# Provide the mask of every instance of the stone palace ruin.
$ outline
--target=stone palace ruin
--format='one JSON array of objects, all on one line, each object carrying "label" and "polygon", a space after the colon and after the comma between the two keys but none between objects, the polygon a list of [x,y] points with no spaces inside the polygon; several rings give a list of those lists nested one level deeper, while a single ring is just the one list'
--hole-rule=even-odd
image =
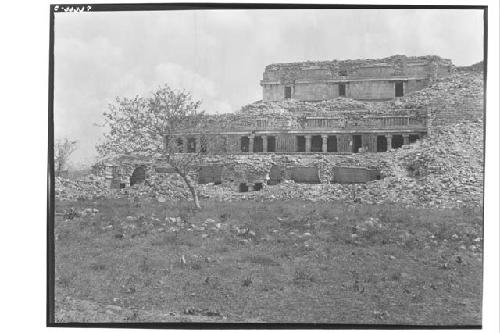
[{"label": "stone palace ruin", "polygon": [[[294,199],[319,201],[342,200],[372,204],[393,203],[423,207],[456,207],[482,204],[484,152],[484,64],[480,62],[471,66],[457,67],[449,61],[436,56],[411,57],[394,56],[383,59],[354,60],[268,65],[262,79],[263,99],[244,106],[232,113],[207,115],[202,123],[195,127],[180,129],[165,139],[181,153],[194,158],[189,167],[189,177],[196,183],[200,198],[209,198],[219,201],[248,200],[289,200]],[[162,201],[191,198],[184,182],[163,157],[133,153],[102,157],[95,166],[95,178],[75,181],[56,177],[56,197],[66,200],[127,195],[146,196]]]},{"label": "stone palace ruin", "polygon": [[[268,65],[265,69],[262,82],[263,100],[246,105],[232,113],[205,115],[204,121],[195,127],[179,129],[163,139],[166,146],[175,147],[180,154],[199,154],[197,165],[193,165],[191,176],[199,185],[221,185],[236,192],[259,191],[263,185],[275,185],[290,181],[308,184],[344,184],[367,183],[377,180],[419,175],[418,165],[402,165],[401,155],[416,142],[425,137],[431,137],[442,125],[475,121],[481,118],[484,108],[479,75],[467,68],[455,67],[449,60],[434,56],[410,57],[397,55],[383,59],[310,62]],[[168,185],[176,175],[165,161],[126,156],[106,160],[107,188],[122,188],[143,183]]]},{"label": "stone palace ruin", "polygon": [[[364,107],[358,109],[349,108],[325,111],[308,112],[304,110],[297,109],[291,117],[281,117],[277,113],[254,115],[246,114],[244,108],[238,114],[219,117],[213,116],[209,126],[199,133],[195,130],[181,131],[175,134],[171,139],[176,140],[180,152],[189,153],[199,152],[240,154],[249,153],[339,153],[384,152],[416,141],[427,133],[427,115],[425,110],[388,110],[376,113]],[[452,61],[434,56],[414,57],[394,56],[389,58],[377,60],[352,60],[274,64],[266,66],[261,84],[263,88],[263,103],[284,102],[319,102],[342,98],[364,101],[384,101],[398,98],[426,87],[437,78],[449,75],[453,69]]]}]

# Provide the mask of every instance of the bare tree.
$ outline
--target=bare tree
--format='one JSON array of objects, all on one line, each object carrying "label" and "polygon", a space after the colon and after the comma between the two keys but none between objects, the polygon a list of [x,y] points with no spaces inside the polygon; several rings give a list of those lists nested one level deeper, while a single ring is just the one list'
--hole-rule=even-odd
[{"label": "bare tree", "polygon": [[185,182],[191,194],[195,207],[200,208],[198,196],[194,183],[188,174],[196,167],[196,162],[199,158],[198,153],[180,153],[175,140],[166,140],[172,138],[175,133],[182,130],[202,131],[204,115],[199,109],[201,102],[193,99],[190,93],[173,89],[165,85],[157,90],[149,97],[122,98],[118,97],[115,103],[110,105],[109,110],[104,113],[105,123],[110,130],[104,136],[104,142],[97,145],[98,153],[103,157],[119,154],[147,156],[153,160],[162,158],[166,160]]},{"label": "bare tree", "polygon": [[74,141],[67,138],[57,139],[54,146],[54,152],[55,172],[56,176],[60,176],[63,171],[65,171],[70,155],[77,149],[77,141]]}]

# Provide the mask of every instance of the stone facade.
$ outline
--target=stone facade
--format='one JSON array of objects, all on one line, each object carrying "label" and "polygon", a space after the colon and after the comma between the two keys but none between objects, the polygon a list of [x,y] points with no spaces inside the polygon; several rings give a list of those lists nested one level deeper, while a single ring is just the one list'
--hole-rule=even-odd
[{"label": "stone facade", "polygon": [[[427,175],[446,175],[446,181],[424,185],[424,192],[434,194],[436,188],[442,188],[443,184],[456,184],[449,179],[464,179],[462,184],[450,187],[450,198],[459,193],[468,193],[460,197],[461,203],[481,196],[471,195],[470,181],[481,180],[484,103],[484,78],[482,74],[458,68],[452,75],[438,79],[429,87],[400,98],[383,102],[359,101],[347,98],[339,98],[318,102],[287,100],[272,102],[258,101],[247,105],[233,113],[210,115],[198,126],[173,133],[169,139],[177,141],[180,152],[201,152],[190,176],[200,183],[222,183],[218,188],[246,191],[256,190],[264,184],[275,185],[292,179],[296,182],[317,182],[316,171],[322,183],[354,183],[389,178],[388,191],[399,186],[400,177],[395,184],[391,179],[402,176],[419,177],[415,186],[420,189],[420,177]],[[117,188],[145,181],[146,186],[159,183],[158,188],[165,189],[171,184],[183,182],[165,161],[151,161],[146,153],[145,157],[133,157],[121,156],[102,161],[108,187]],[[415,141],[423,135],[429,138],[412,147],[406,146],[388,153],[380,152]],[[470,161],[475,165],[459,168],[461,159]],[[272,193],[277,198],[287,197],[288,191]],[[405,185],[393,198],[409,193]]]},{"label": "stone facade", "polygon": [[357,60],[287,63],[272,64],[265,67],[263,78],[260,83],[263,88],[263,101],[278,101],[286,99],[292,99],[306,101],[315,101],[328,100],[339,97],[346,97],[354,99],[375,101],[396,98],[421,89],[437,78],[449,75],[454,69],[450,60],[434,56],[415,57],[393,56],[385,59],[367,60]]},{"label": "stone facade", "polygon": [[[414,142],[427,134],[429,110],[420,108],[399,110],[391,109],[376,112],[372,109],[365,108],[355,109],[355,103],[349,102],[379,104],[374,102],[393,99],[424,88],[437,79],[456,71],[450,60],[434,56],[413,57],[393,56],[385,59],[332,61],[274,64],[266,66],[262,82],[264,107],[278,103],[292,103],[292,107],[286,107],[278,112],[253,112],[262,105],[250,105],[233,114],[208,116],[203,130],[193,129],[174,133],[165,140],[176,140],[179,152],[190,153],[229,154],[276,153],[327,153],[344,154],[366,152],[383,152]],[[354,109],[350,107],[331,108],[321,111],[322,103],[336,105],[354,105]]]},{"label": "stone facade", "polygon": [[[171,139],[176,140],[180,152],[189,153],[218,153],[238,154],[261,153],[338,153],[384,152],[415,141],[427,134],[426,117],[415,115],[374,116],[357,119],[347,119],[340,117],[323,115],[303,117],[297,127],[291,128],[282,128],[282,126],[267,126],[265,119],[256,119],[253,124],[245,128],[239,127],[232,131],[218,131],[199,133],[180,133],[173,135]],[[205,147],[202,142],[206,142]]]}]

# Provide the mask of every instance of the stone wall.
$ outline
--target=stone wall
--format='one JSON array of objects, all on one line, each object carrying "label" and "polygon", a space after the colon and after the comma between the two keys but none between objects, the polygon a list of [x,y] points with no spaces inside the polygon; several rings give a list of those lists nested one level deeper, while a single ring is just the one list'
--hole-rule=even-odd
[{"label": "stone wall", "polygon": [[391,99],[395,97],[395,83],[392,81],[361,81],[357,82],[350,82],[347,86],[347,97],[355,99],[371,99],[375,100],[386,99]]},{"label": "stone wall", "polygon": [[411,80],[405,81],[404,92],[405,90],[405,95],[422,89],[429,85],[429,80],[425,79],[421,79],[423,80]]},{"label": "stone wall", "polygon": [[[305,83],[295,84],[293,89],[292,98],[295,99],[307,101],[312,101],[334,99],[332,98],[338,97],[338,85],[334,84],[322,83]],[[281,95],[275,96],[275,100],[279,100],[283,99],[283,91]]]},{"label": "stone wall", "polygon": [[392,76],[395,74],[395,70],[393,66],[389,65],[374,65],[370,66],[367,66],[358,68],[355,73],[359,76],[370,77],[387,77]]},{"label": "stone wall", "polygon": [[280,84],[267,84],[263,90],[263,100],[270,101],[281,100],[283,99],[284,91],[284,86]]},{"label": "stone wall", "polygon": [[453,123],[457,123],[465,121],[482,121],[484,114],[484,100],[476,98],[464,98],[450,103],[445,101],[432,103],[429,107],[429,117],[430,127],[435,127]]},{"label": "stone wall", "polygon": [[[285,86],[291,86],[291,99],[303,101],[315,101],[330,100],[339,97],[339,84],[345,85],[345,97],[361,100],[382,100],[395,98],[395,80],[381,80],[373,81],[367,80],[365,81],[354,81],[342,83],[340,82],[320,82],[304,83],[298,82],[288,85],[266,85],[263,91],[263,99],[267,101],[278,101],[283,100]],[[429,84],[429,79],[410,79],[402,81],[404,86],[404,95],[422,89]]]},{"label": "stone wall", "polygon": [[[390,162],[390,153],[383,154],[341,155],[257,155],[212,156],[200,162],[204,165],[223,165],[222,179],[224,183],[232,183],[236,184],[243,183],[265,182],[270,179],[269,175],[273,166],[277,166],[282,170],[281,175],[283,181],[290,180],[295,176],[296,170],[305,167],[317,168],[321,183],[329,183],[333,182],[334,171],[335,167],[351,167],[356,166],[381,171],[381,177],[394,176],[394,172]],[[309,169],[307,173],[313,169]]]},{"label": "stone wall", "polygon": [[[285,87],[290,87],[292,92],[291,98],[306,101],[328,100],[339,96],[338,89],[339,82],[347,83],[348,88],[345,96],[357,99],[367,99],[380,100],[394,98],[394,79],[400,79],[405,82],[405,93],[421,89],[431,81],[450,74],[454,69],[450,60],[434,56],[416,57],[395,56],[383,59],[353,60],[273,64],[266,67],[261,84],[263,88],[263,101],[279,101],[285,99]],[[421,80],[418,84],[408,82],[412,80]],[[373,79],[389,79],[385,81],[373,81]]]},{"label": "stone wall", "polygon": [[277,63],[266,66],[263,77],[265,81],[276,81],[284,83],[297,79],[313,80],[337,78],[347,76],[369,76],[378,77],[381,75],[397,75],[412,74],[424,71],[428,73],[434,69],[428,64],[435,64],[437,68],[454,68],[451,60],[433,56],[408,57],[403,55],[395,55],[390,57],[379,59],[340,60],[322,61],[313,61],[290,63]]}]

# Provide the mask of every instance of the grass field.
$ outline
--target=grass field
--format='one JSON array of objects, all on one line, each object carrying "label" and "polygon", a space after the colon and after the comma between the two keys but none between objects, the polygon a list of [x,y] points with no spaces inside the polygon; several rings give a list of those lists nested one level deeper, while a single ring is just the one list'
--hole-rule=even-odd
[{"label": "grass field", "polygon": [[[473,209],[438,210],[336,203],[314,203],[298,201],[263,203],[248,201],[228,203],[202,201],[203,211],[193,211],[187,202],[160,203],[110,199],[101,201],[57,202],[55,227],[56,303],[56,322],[71,322],[211,321],[220,322],[293,322],[446,325],[481,325],[482,259],[482,211]],[[70,213],[70,208],[84,212],[83,216]]]}]

